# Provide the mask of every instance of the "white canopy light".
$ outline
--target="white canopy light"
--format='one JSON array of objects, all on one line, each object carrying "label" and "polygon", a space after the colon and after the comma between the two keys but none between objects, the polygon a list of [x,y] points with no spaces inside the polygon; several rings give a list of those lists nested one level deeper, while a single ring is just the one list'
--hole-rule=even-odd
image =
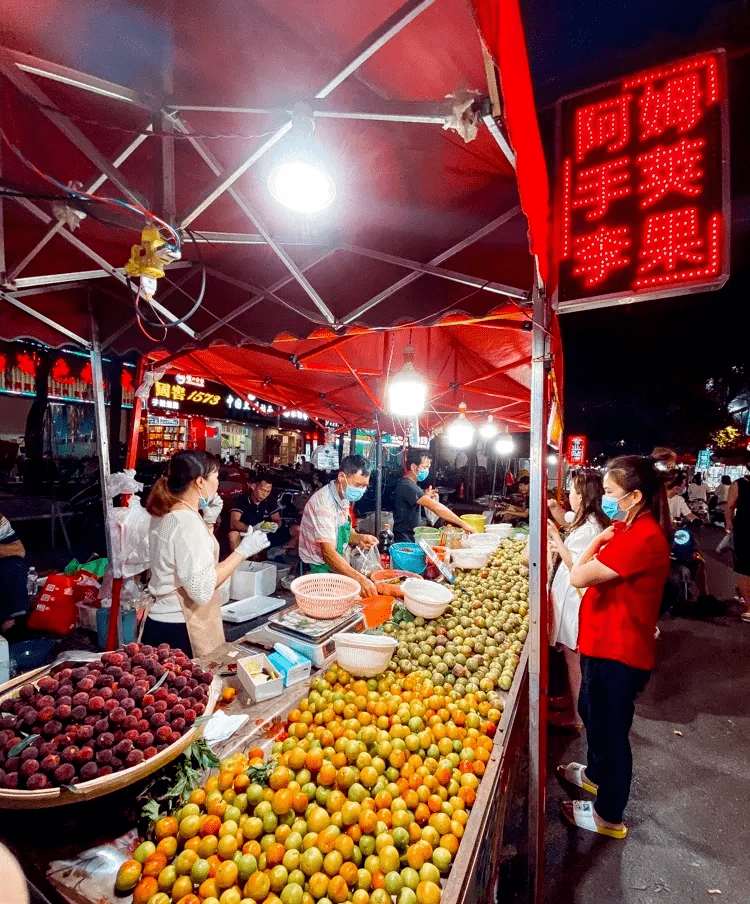
[{"label": "white canopy light", "polygon": [[423,412],[425,408],[428,387],[425,381],[413,365],[414,348],[408,344],[404,349],[404,367],[390,379],[387,391],[389,412],[399,416],[406,417],[417,415]]},{"label": "white canopy light", "polygon": [[495,451],[497,455],[503,457],[510,456],[514,450],[514,443],[512,438],[508,433],[500,436],[495,444]]},{"label": "white canopy light", "polygon": [[547,458],[547,461],[548,465],[552,466],[557,465],[558,461],[558,456],[555,454],[549,454]]},{"label": "white canopy light", "polygon": [[483,423],[479,428],[479,434],[482,439],[487,442],[492,440],[498,433],[498,427],[494,420],[493,415],[489,414],[486,422]]},{"label": "white canopy light", "polygon": [[313,133],[315,126],[311,111],[303,105],[298,105],[292,114],[293,126],[284,150],[269,174],[268,181],[270,192],[279,203],[292,210],[303,213],[313,213],[323,210],[333,202],[336,194],[336,186],[330,174],[331,162]]},{"label": "white canopy light", "polygon": [[455,448],[462,449],[466,448],[471,445],[474,438],[475,428],[467,418],[466,413],[467,407],[464,402],[459,405],[459,416],[447,425],[446,434],[448,443]]}]

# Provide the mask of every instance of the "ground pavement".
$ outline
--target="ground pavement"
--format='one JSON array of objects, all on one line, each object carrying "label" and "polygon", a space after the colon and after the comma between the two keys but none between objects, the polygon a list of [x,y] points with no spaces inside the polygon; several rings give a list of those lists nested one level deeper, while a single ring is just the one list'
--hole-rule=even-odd
[{"label": "ground pavement", "polygon": [[[663,617],[657,667],[638,704],[631,738],[634,755],[634,780],[625,819],[630,836],[623,842],[564,827],[559,817],[560,803],[569,797],[552,774],[557,763],[585,762],[585,739],[550,736],[545,895],[546,904],[699,904],[747,904],[750,900],[750,625],[740,622],[738,605],[730,603],[727,616],[704,619]],[[700,542],[706,556],[710,590],[720,599],[731,600],[735,590],[728,556],[712,553],[722,532],[705,527]]]}]

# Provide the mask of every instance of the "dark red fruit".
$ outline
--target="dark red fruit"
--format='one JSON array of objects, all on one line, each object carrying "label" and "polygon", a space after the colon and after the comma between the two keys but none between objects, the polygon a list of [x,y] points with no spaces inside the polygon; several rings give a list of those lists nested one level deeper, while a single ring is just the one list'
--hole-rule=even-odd
[{"label": "dark red fruit", "polygon": [[154,695],[150,693],[146,693],[141,702],[144,708],[153,705],[155,701]]},{"label": "dark red fruit", "polygon": [[77,692],[72,699],[73,706],[87,706],[90,698],[88,693],[84,692]]},{"label": "dark red fruit", "polygon": [[126,712],[131,712],[136,706],[136,704],[132,697],[127,697],[122,700],[119,704]]},{"label": "dark red fruit", "polygon": [[74,762],[78,754],[79,750],[78,745],[68,745],[63,749],[61,754],[62,758],[65,762],[70,763]]},{"label": "dark red fruit", "polygon": [[156,746],[151,746],[146,748],[144,752],[144,759],[148,760],[156,756],[158,752]]},{"label": "dark red fruit", "polygon": [[124,757],[115,756],[113,759],[112,764],[113,771],[117,772],[117,771],[121,770],[124,766]]},{"label": "dark red fruit", "polygon": [[135,742],[135,746],[143,750],[152,745],[154,740],[154,736],[152,732],[148,731],[141,733]]},{"label": "dark red fruit", "polygon": [[99,719],[99,714],[90,714],[86,716],[83,724],[93,727]]},{"label": "dark red fruit", "polygon": [[40,790],[49,787],[49,779],[43,772],[36,772],[28,777],[26,785],[28,790]]},{"label": "dark red fruit", "polygon": [[59,689],[59,681],[51,676],[45,676],[38,681],[38,688],[42,693],[52,695]]},{"label": "dark red fruit", "polygon": [[115,754],[118,756],[126,756],[133,748],[133,740],[124,738],[119,742],[118,742],[114,750]]},{"label": "dark red fruit", "polygon": [[110,716],[110,720],[113,725],[122,725],[125,721],[127,719],[127,715],[125,711],[122,707],[117,707],[111,711]]},{"label": "dark red fruit", "polygon": [[125,720],[122,724],[122,728],[126,731],[136,729],[139,719],[135,715],[131,714],[126,716]]},{"label": "dark red fruit", "polygon": [[163,725],[157,729],[155,736],[158,741],[162,743],[169,743],[171,734],[171,729],[169,725]]},{"label": "dark red fruit", "polygon": [[186,709],[183,703],[178,703],[170,710],[170,714],[172,718],[179,718],[184,717]]},{"label": "dark red fruit", "polygon": [[86,678],[88,674],[88,668],[85,666],[80,666],[72,670],[70,674],[70,678],[74,681],[78,682],[79,681]]},{"label": "dark red fruit", "polygon": [[82,781],[89,781],[98,777],[99,773],[99,766],[94,762],[87,762],[80,768],[80,777]]},{"label": "dark red fruit", "polygon": [[110,698],[104,702],[104,711],[108,714],[121,705],[119,701],[115,700],[114,698]]},{"label": "dark red fruit", "polygon": [[170,736],[170,743],[174,743],[180,739],[181,735],[181,733],[173,729],[172,730]]},{"label": "dark red fruit", "polygon": [[70,716],[77,722],[80,722],[84,720],[88,714],[87,707],[83,706],[77,706],[72,709]]},{"label": "dark red fruit", "polygon": [[102,712],[105,707],[105,700],[100,696],[92,696],[89,701],[88,705],[88,709],[91,713],[95,713]]},{"label": "dark red fruit", "polygon": [[124,653],[131,657],[137,654],[140,650],[140,645],[136,643],[128,643],[123,649]]},{"label": "dark red fruit", "polygon": [[3,779],[3,787],[7,789],[14,789],[18,788],[19,782],[19,772],[7,772]]},{"label": "dark red fruit", "polygon": [[195,704],[194,708],[193,708],[199,718],[205,711],[205,705],[201,702]]},{"label": "dark red fruit", "polygon": [[79,680],[77,686],[77,691],[82,692],[90,692],[94,689],[95,685],[95,679],[88,677]]},{"label": "dark red fruit", "polygon": [[120,686],[113,692],[113,696],[115,700],[121,701],[129,697],[129,692],[125,687]]},{"label": "dark red fruit", "polygon": [[181,735],[185,730],[186,726],[186,722],[184,718],[172,719],[171,726],[173,730]]},{"label": "dark red fruit", "polygon": [[47,694],[43,694],[38,697],[35,702],[36,707],[39,712],[45,707],[52,706],[53,708],[56,704],[55,698],[51,695]]},{"label": "dark red fruit", "polygon": [[7,729],[11,730],[15,729],[18,720],[16,716],[9,714],[5,714],[0,721],[0,728],[4,730]]},{"label": "dark red fruit", "polygon": [[136,684],[136,678],[132,674],[124,672],[119,682],[119,688],[129,689],[127,690],[134,688]]},{"label": "dark red fruit", "polygon": [[58,696],[57,701],[57,706],[63,705],[72,706],[72,697],[69,695],[61,695],[63,696]]},{"label": "dark red fruit", "polygon": [[37,747],[33,745],[29,745],[28,747],[24,748],[20,755],[22,761],[30,759],[38,759],[39,755],[39,751]]},{"label": "dark red fruit", "polygon": [[137,667],[141,666],[146,662],[146,657],[143,652],[137,652],[131,656],[131,664],[133,667]]},{"label": "dark red fruit", "polygon": [[48,773],[54,772],[61,764],[60,756],[57,754],[50,754],[43,758],[40,764],[41,770]]},{"label": "dark red fruit", "polygon": [[139,764],[144,761],[144,756],[142,750],[134,749],[127,756],[125,760],[125,766],[128,768]]},{"label": "dark red fruit", "polygon": [[207,671],[203,671],[200,676],[200,680],[202,684],[206,685],[210,685],[212,683],[213,677],[211,673]]},{"label": "dark red fruit", "polygon": [[157,729],[166,724],[167,719],[164,713],[157,712],[153,715],[149,721],[152,728]]},{"label": "dark red fruit", "polygon": [[173,692],[170,692],[166,699],[167,708],[171,710],[174,706],[178,704],[179,698],[177,694]]},{"label": "dark red fruit", "polygon": [[103,687],[99,689],[99,696],[105,701],[112,698],[114,696],[114,692],[111,687]]},{"label": "dark red fruit", "polygon": [[50,741],[46,741],[39,744],[39,754],[42,759],[49,755],[57,753],[57,747],[55,743]]},{"label": "dark red fruit", "polygon": [[35,686],[31,684],[26,684],[20,689],[19,694],[20,699],[26,701],[31,700],[35,696],[37,692]]},{"label": "dark red fruit", "polygon": [[98,737],[96,741],[96,746],[101,749],[114,747],[115,742],[114,735],[110,732],[105,732]]},{"label": "dark red fruit", "polygon": [[75,692],[73,685],[69,683],[60,686],[59,692],[58,692],[60,696],[73,696]]},{"label": "dark red fruit", "polygon": [[95,734],[99,735],[109,729],[109,720],[106,718],[102,718],[97,720],[93,727]]},{"label": "dark red fruit", "polygon": [[144,706],[142,710],[143,718],[150,719],[151,716],[156,712],[155,705],[151,705],[147,706]]},{"label": "dark red fruit", "polygon": [[123,740],[130,740],[131,742],[135,742],[139,735],[139,731],[136,729],[132,729],[125,732],[123,736]]},{"label": "dark red fruit", "polygon": [[76,741],[83,742],[89,741],[93,738],[95,733],[94,726],[89,724],[85,724],[76,727],[75,733]]},{"label": "dark red fruit", "polygon": [[140,733],[144,732],[149,730],[149,721],[145,719],[140,719],[137,723],[136,728]]},{"label": "dark red fruit", "polygon": [[56,679],[62,682],[70,679],[72,675],[72,668],[66,667],[55,673]]},{"label": "dark red fruit", "polygon": [[75,761],[79,766],[94,759],[94,749],[89,745],[79,748],[77,755],[76,753]]},{"label": "dark red fruit", "polygon": [[20,768],[21,762],[20,756],[14,756],[6,760],[5,766],[6,772],[12,772],[16,771]]},{"label": "dark red fruit", "polygon": [[95,758],[97,763],[101,765],[111,764],[114,754],[111,749],[100,749],[96,754]]},{"label": "dark red fruit", "polygon": [[100,765],[99,772],[99,778],[104,776],[113,774],[114,770],[112,765],[105,765]]},{"label": "dark red fruit", "polygon": [[154,703],[153,707],[156,713],[165,713],[167,710],[167,704],[165,699],[159,699]]},{"label": "dark red fruit", "polygon": [[22,762],[19,770],[20,774],[26,777],[30,776],[39,771],[40,765],[39,761],[36,759],[27,759]]},{"label": "dark red fruit", "polygon": [[52,720],[50,720],[45,723],[42,728],[42,735],[49,738],[52,738],[58,735],[62,730],[62,723]]}]

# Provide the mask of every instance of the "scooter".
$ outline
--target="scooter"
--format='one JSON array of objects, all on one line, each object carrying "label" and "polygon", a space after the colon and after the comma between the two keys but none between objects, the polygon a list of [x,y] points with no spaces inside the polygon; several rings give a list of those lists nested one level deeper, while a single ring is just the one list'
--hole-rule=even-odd
[{"label": "scooter", "polygon": [[698,571],[704,564],[703,557],[696,547],[696,541],[688,522],[678,522],[673,536],[670,553],[670,567],[661,605],[660,614],[676,608],[692,605],[698,596],[695,580]]}]

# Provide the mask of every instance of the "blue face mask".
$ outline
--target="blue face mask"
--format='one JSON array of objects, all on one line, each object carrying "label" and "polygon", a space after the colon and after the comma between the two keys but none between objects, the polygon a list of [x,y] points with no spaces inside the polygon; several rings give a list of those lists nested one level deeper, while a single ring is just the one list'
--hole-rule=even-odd
[{"label": "blue face mask", "polygon": [[420,468],[417,473],[417,481],[422,482],[428,478],[429,474],[429,468]]},{"label": "blue face mask", "polygon": [[352,486],[347,484],[344,494],[346,499],[352,502],[356,502],[361,499],[365,492],[365,488],[361,488]]},{"label": "blue face mask", "polygon": [[625,514],[630,509],[622,510],[619,507],[619,502],[632,494],[628,493],[618,499],[610,496],[604,495],[602,498],[602,509],[605,515],[612,520],[619,515]]},{"label": "blue face mask", "polygon": [[205,498],[199,494],[199,511],[203,511],[209,506],[211,502],[214,497]]}]

